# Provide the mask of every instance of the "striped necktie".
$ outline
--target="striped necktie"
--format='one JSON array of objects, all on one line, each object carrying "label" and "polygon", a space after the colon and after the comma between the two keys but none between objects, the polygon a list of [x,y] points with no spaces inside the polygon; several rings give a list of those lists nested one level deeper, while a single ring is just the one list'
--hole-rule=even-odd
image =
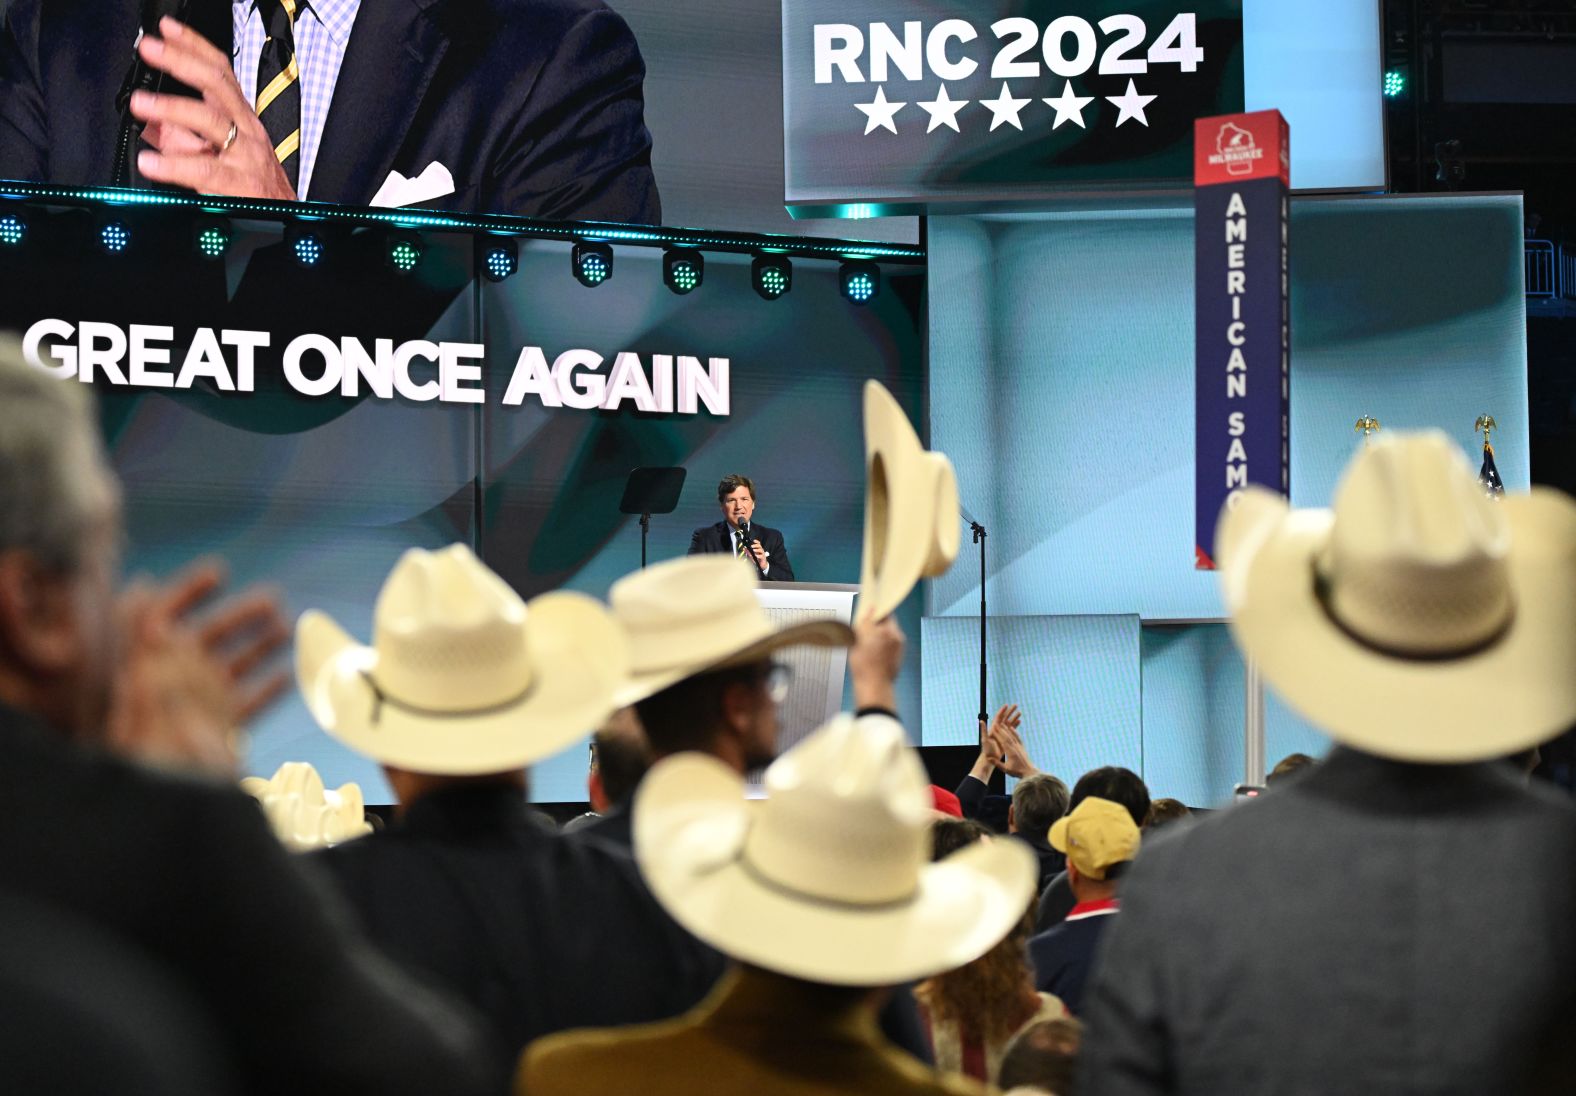
[{"label": "striped necktie", "polygon": [[301,111],[299,71],[294,48],[293,25],[300,0],[257,0],[266,35],[258,66],[256,110],[293,189],[298,189],[301,134]]}]

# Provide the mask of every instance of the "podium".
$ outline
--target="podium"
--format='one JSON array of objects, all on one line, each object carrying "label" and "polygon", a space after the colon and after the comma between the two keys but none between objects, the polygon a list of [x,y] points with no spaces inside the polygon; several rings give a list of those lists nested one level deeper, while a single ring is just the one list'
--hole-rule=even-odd
[{"label": "podium", "polygon": [[[788,694],[780,710],[779,754],[792,747],[841,710],[847,664],[847,649],[800,646],[783,649],[773,657],[791,668],[792,676]],[[860,588],[854,584],[763,582],[758,585],[759,603],[778,627],[818,619],[834,619],[851,624],[854,599]]]}]

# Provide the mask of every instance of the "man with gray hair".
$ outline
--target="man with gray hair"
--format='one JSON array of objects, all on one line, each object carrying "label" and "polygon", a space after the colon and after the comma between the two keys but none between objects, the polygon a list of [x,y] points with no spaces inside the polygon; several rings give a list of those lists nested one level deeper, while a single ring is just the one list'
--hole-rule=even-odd
[{"label": "man with gray hair", "polygon": [[[7,891],[112,936],[165,972],[204,1012],[223,1041],[217,1049],[245,1092],[272,1093],[293,1089],[391,1093],[483,1091],[474,1026],[396,972],[348,931],[272,835],[256,805],[236,788],[161,774],[112,754],[235,775],[234,732],[275,685],[253,679],[285,633],[274,600],[259,594],[215,613],[200,628],[188,618],[193,605],[219,583],[211,571],[169,589],[117,593],[122,526],[118,485],[105,460],[86,393],[25,363],[16,342],[0,339],[0,803],[0,876]],[[0,1089],[12,1079],[0,1061]]]},{"label": "man with gray hair", "polygon": [[1030,846],[1040,862],[1037,893],[1042,892],[1051,879],[1066,869],[1065,856],[1049,845],[1048,836],[1051,826],[1066,813],[1070,795],[1069,790],[1063,781],[1051,774],[1037,773],[1019,781],[1014,789],[1008,817],[1009,832]]}]

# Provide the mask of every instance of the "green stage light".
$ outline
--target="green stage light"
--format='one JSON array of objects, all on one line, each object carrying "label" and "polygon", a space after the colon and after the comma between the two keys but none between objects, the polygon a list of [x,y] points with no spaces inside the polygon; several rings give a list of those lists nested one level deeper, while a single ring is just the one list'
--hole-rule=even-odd
[{"label": "green stage light", "polygon": [[576,244],[572,251],[572,268],[574,275],[583,285],[595,288],[613,275],[613,250],[608,244],[583,242]]},{"label": "green stage light", "polygon": [[856,304],[866,304],[880,294],[880,269],[873,263],[866,261],[852,260],[842,263],[840,270],[840,288],[845,298]]},{"label": "green stage light", "polygon": [[1405,70],[1391,69],[1384,74],[1383,93],[1386,98],[1397,98],[1405,93],[1407,82]]},{"label": "green stage light", "polygon": [[502,282],[518,271],[518,250],[516,242],[510,238],[499,238],[488,242],[482,252],[482,271],[485,277],[494,282]]},{"label": "green stage light", "polygon": [[704,258],[698,250],[685,248],[676,248],[665,251],[663,262],[663,283],[675,294],[684,295],[699,287],[704,277]]},{"label": "green stage light", "polygon": [[233,232],[228,222],[222,218],[210,216],[199,219],[194,229],[194,242],[199,255],[205,258],[215,260],[222,258],[233,238]]},{"label": "green stage light", "polygon": [[15,213],[0,214],[0,246],[11,248],[19,247],[25,240],[27,232],[27,224],[19,214]]},{"label": "green stage light", "polygon": [[390,266],[398,273],[407,274],[414,270],[421,261],[423,251],[420,240],[415,234],[402,232],[393,234],[389,237],[387,255]]},{"label": "green stage light", "polygon": [[752,286],[757,294],[767,301],[776,300],[789,292],[792,286],[793,265],[786,255],[758,255],[752,263]]}]

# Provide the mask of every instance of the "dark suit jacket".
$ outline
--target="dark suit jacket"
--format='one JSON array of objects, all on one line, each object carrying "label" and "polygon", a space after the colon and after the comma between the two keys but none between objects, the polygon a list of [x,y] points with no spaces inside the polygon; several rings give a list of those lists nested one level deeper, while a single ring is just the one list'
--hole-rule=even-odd
[{"label": "dark suit jacket", "polygon": [[486,1091],[476,1030],[374,953],[352,934],[320,885],[282,850],[254,801],[238,790],[160,776],[124,763],[76,751],[19,712],[0,706],[0,879],[9,893],[54,906],[121,940],[169,972],[176,985],[189,993],[224,1040],[222,1048],[245,1092],[269,1094],[300,1091],[419,1094]]},{"label": "dark suit jacket", "polygon": [[[756,566],[754,571],[762,581],[787,582],[796,581],[781,532],[768,527],[751,524],[750,540],[758,540],[769,557],[769,568],[765,574]],[[733,540],[730,528],[726,520],[710,526],[695,529],[687,555],[710,553],[733,554]]]},{"label": "dark suit jacket", "polygon": [[582,1031],[553,1036],[532,1046],[523,1059],[516,1090],[522,1096],[624,1096],[637,1091],[644,1096],[695,1096],[696,1092],[779,1096],[845,1093],[866,1096],[968,1096],[985,1092],[976,1083],[960,1077],[943,1077],[883,1041],[869,1009],[848,1006],[819,987],[754,970],[742,969],[732,972],[702,1006],[681,1018],[664,1023],[610,1031]]},{"label": "dark suit jacket", "polygon": [[528,1041],[565,1028],[635,1023],[677,1016],[703,998],[721,972],[722,960],[675,925],[649,894],[630,859],[599,842],[575,840],[552,833],[533,818],[521,793],[506,787],[449,789],[417,800],[389,829],[312,856],[331,873],[360,915],[368,934],[392,957],[475,1005],[494,1025],[493,1061],[508,1075]]},{"label": "dark suit jacket", "polygon": [[[435,160],[450,169],[456,190],[424,206],[460,212],[498,212],[559,220],[660,221],[660,205],[650,165],[651,138],[643,120],[643,62],[627,23],[597,0],[368,0],[356,18],[325,125],[308,199],[365,206],[393,169],[413,178]],[[120,119],[113,103],[130,59],[140,5],[132,0],[11,0],[0,37],[0,178],[98,186],[110,183]],[[198,30],[227,53],[232,45],[230,4],[197,0],[189,17]]]},{"label": "dark suit jacket", "polygon": [[1576,978],[1576,808],[1567,797],[1521,785],[1503,765],[1422,766],[1393,763],[1342,748],[1294,783],[1185,827],[1172,827],[1143,849],[1123,885],[1122,912],[1112,920],[1086,1001],[1085,1080],[1079,1090],[1114,1096],[1143,1093],[1254,1094],[1394,1093],[1467,1094],[1516,1092],[1536,1041]]},{"label": "dark suit jacket", "polygon": [[1119,914],[1093,916],[1060,923],[1049,930],[1031,938],[1028,945],[1029,960],[1034,971],[1034,983],[1037,990],[1056,995],[1072,1013],[1080,1015],[1084,1012],[1084,992],[1100,941],[1110,922]]}]

